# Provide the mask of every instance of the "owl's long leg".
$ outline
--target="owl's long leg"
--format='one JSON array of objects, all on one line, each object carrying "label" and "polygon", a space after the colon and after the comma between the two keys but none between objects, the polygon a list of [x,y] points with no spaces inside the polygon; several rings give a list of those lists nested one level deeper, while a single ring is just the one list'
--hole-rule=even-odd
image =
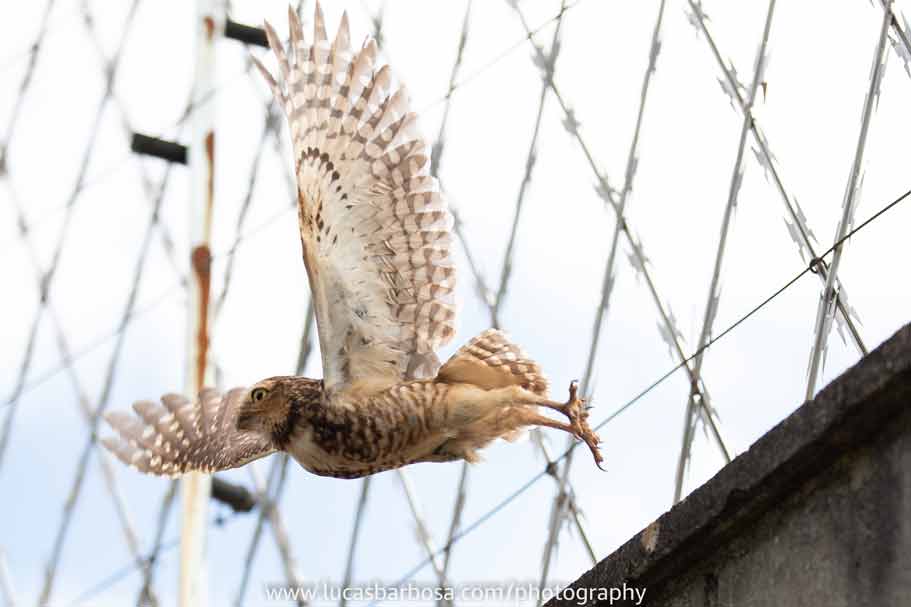
[{"label": "owl's long leg", "polygon": [[[468,383],[448,384],[445,407],[444,424],[454,435],[452,440],[446,442],[444,451],[473,462],[474,452],[496,438],[504,436],[523,426],[538,425],[559,429],[570,433],[587,444],[599,468],[603,459],[598,448],[600,441],[587,422],[588,414],[583,400],[578,398],[578,386],[574,381],[570,387],[569,400],[564,403],[557,402],[517,385],[485,389]],[[567,416],[569,423],[562,423],[542,415],[535,407],[544,407],[556,410]]]},{"label": "owl's long leg", "polygon": [[600,440],[597,435],[592,432],[585,420],[581,421],[582,431],[574,425],[557,421],[529,409],[523,409],[519,415],[523,423],[527,425],[535,425],[553,428],[565,431],[584,441],[590,449],[598,467],[603,469],[601,465],[603,459],[598,448],[598,444]]},{"label": "owl's long leg", "polygon": [[588,417],[588,412],[585,404],[585,400],[578,397],[578,381],[572,381],[569,387],[569,398],[565,403],[561,403],[544,399],[534,403],[560,412],[567,416],[574,428],[581,432],[582,424]]}]

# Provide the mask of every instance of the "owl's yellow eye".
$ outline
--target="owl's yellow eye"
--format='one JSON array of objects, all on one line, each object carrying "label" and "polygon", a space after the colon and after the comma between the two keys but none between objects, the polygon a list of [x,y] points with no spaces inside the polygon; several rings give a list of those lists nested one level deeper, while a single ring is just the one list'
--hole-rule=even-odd
[{"label": "owl's yellow eye", "polygon": [[265,388],[256,388],[252,390],[251,394],[251,398],[253,402],[259,402],[263,400],[267,396],[268,392]]}]

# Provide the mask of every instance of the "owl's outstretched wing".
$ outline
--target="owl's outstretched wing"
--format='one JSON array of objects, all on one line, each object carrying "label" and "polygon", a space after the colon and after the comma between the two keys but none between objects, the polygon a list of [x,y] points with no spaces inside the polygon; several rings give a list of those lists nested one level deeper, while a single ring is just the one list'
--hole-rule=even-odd
[{"label": "owl's outstretched wing", "polygon": [[107,413],[105,418],[120,436],[101,439],[102,443],[123,462],[143,472],[165,476],[174,476],[193,471],[209,473],[240,466],[276,451],[270,438],[257,433],[239,431],[236,427],[237,412],[246,389],[236,388],[223,395],[212,389],[204,389],[194,403],[175,393],[162,396],[160,405],[150,401],[135,402],[133,408],[137,416],[119,411]]},{"label": "owl's outstretched wing", "polygon": [[452,338],[455,313],[453,304],[454,270],[449,254],[452,218],[437,182],[430,174],[426,147],[416,129],[416,119],[404,90],[392,84],[389,66],[377,67],[377,45],[371,38],[356,52],[351,48],[346,14],[331,45],[327,39],[322,14],[317,2],[313,40],[306,46],[297,15],[289,9],[290,49],[286,52],[273,29],[265,24],[270,45],[277,58],[281,77],[276,81],[260,63],[256,62],[289,120],[298,186],[299,220],[304,259],[314,301],[326,388],[343,387],[358,379],[391,380],[434,373],[438,364],[434,351]]}]

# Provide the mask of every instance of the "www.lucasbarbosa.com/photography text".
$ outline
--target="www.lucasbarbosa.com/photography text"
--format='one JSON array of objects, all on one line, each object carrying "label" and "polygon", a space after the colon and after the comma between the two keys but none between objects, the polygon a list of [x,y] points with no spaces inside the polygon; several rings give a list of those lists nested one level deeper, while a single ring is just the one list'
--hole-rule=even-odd
[{"label": "www.lucasbarbosa.com/photography text", "polygon": [[411,582],[400,584],[374,581],[344,586],[330,580],[319,580],[297,586],[278,584],[265,585],[265,597],[271,601],[305,601],[309,603],[336,603],[343,599],[347,602],[390,603],[455,601],[460,603],[532,605],[544,603],[554,597],[581,605],[596,601],[610,605],[622,601],[636,605],[642,605],[647,589],[626,584],[613,587],[575,588],[559,583],[553,583],[540,589],[537,583],[530,581],[480,582],[442,586],[432,583]]}]

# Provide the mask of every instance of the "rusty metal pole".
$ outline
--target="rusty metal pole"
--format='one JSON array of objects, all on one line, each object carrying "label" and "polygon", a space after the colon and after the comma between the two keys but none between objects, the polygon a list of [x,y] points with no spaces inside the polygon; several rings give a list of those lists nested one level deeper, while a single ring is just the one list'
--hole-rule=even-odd
[{"label": "rusty metal pole", "polygon": [[[189,301],[186,388],[189,395],[195,395],[210,381],[211,369],[208,363],[210,294],[211,232],[214,192],[214,109],[211,97],[215,78],[215,39],[222,26],[218,0],[197,0],[196,29],[196,68],[193,95],[193,133],[189,148],[190,182],[190,210],[189,231],[191,247],[191,280]],[[181,481],[182,514],[179,585],[179,606],[192,607],[206,604],[205,548],[207,523],[207,508],[211,486],[211,476],[193,472]]]}]

